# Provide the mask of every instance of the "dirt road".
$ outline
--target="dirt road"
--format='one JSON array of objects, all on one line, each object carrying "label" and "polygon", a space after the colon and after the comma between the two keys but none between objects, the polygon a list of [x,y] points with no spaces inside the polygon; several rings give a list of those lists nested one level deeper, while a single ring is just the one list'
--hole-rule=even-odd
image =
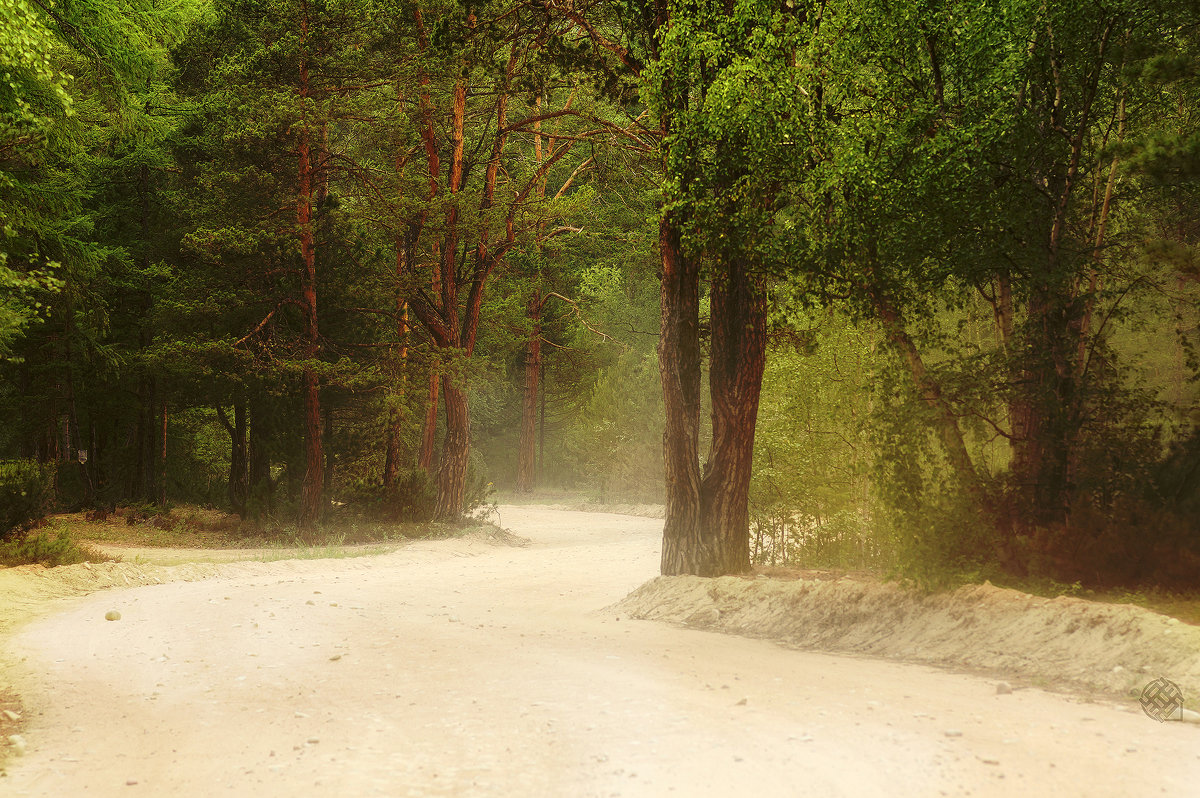
[{"label": "dirt road", "polygon": [[[604,609],[657,572],[659,520],[531,508],[502,508],[503,524],[534,542],[523,549],[460,541],[424,542],[378,558],[327,561],[298,569],[271,562],[249,575],[99,593],[24,628],[9,644],[29,714],[26,756],[11,762],[0,796],[314,797],[402,796],[1103,796],[1200,795],[1200,728],[1156,723],[1131,707],[1086,703],[1028,688],[998,696],[994,680],[909,665],[788,650],[773,644],[617,617]],[[103,619],[109,609],[123,613],[119,622]]]}]

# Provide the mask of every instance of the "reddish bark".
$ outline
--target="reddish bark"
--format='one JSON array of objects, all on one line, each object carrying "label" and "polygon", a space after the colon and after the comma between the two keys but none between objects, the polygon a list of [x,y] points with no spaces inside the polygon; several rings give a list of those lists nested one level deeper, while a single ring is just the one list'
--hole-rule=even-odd
[{"label": "reddish bark", "polygon": [[435,507],[434,517],[445,520],[455,520],[462,516],[465,491],[465,477],[469,456],[470,425],[467,399],[464,391],[457,387],[449,377],[442,377],[442,384],[446,414],[446,432],[440,457],[438,477],[438,491]]},{"label": "reddish bark", "polygon": [[[428,331],[436,348],[447,353],[444,361],[473,356],[484,292],[490,276],[516,241],[516,215],[551,167],[569,150],[574,141],[567,142],[543,161],[524,187],[517,191],[502,219],[504,234],[494,235],[493,225],[496,187],[502,170],[501,159],[508,141],[507,105],[510,83],[523,51],[513,44],[502,81],[489,89],[495,101],[496,122],[487,165],[484,169],[478,207],[467,217],[479,219],[474,246],[466,251],[459,202],[466,174],[465,145],[466,103],[471,64],[463,63],[453,91],[449,117],[449,160],[446,166],[446,191],[453,196],[446,204],[443,234],[433,260],[434,288],[431,296],[419,291],[409,295],[410,309]],[[445,375],[440,380],[447,426],[438,470],[436,516],[444,520],[456,520],[462,515],[470,437],[470,418],[464,387]],[[441,164],[434,156],[436,149],[428,94],[422,94],[423,140],[430,163],[430,198],[436,193]],[[425,464],[432,459],[432,437],[436,413],[437,383],[432,381],[421,459]],[[417,14],[418,46],[425,49],[427,39],[422,20]],[[472,28],[475,20],[468,16],[467,25]]]},{"label": "reddish bark", "polygon": [[429,379],[428,396],[418,463],[419,467],[429,473],[433,465],[436,437],[437,418],[439,405],[439,393],[440,379],[436,373],[431,373]]}]

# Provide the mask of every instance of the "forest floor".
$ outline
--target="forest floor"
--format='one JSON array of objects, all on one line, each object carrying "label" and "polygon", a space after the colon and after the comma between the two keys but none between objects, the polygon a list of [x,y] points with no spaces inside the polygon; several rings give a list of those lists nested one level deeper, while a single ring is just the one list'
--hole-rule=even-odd
[{"label": "forest floor", "polygon": [[1033,596],[984,584],[941,594],[920,594],[863,574],[782,571],[724,579],[656,578],[660,522],[641,517],[529,507],[500,507],[503,524],[528,540],[480,527],[459,538],[396,543],[387,550],[341,547],[326,559],[281,559],[284,550],[193,551],[101,542],[125,561],[0,570],[0,735],[10,756],[0,792],[21,796],[148,794],[180,796],[556,795],[796,795],[800,779],[811,795],[1139,795],[1192,792],[1200,777],[1200,727],[1147,719],[1132,698],[1150,678],[1168,676],[1191,698],[1200,692],[1200,629],[1139,607]]}]

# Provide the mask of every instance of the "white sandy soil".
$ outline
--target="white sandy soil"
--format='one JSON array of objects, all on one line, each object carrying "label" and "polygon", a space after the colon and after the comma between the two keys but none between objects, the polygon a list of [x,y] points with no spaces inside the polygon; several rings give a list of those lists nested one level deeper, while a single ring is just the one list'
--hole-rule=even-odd
[{"label": "white sandy soil", "polygon": [[[1142,611],[1095,620],[1070,602],[1047,602],[985,587],[956,598],[914,598],[885,585],[757,579],[657,580],[618,606],[617,602],[656,574],[661,521],[618,515],[507,506],[500,521],[532,543],[520,548],[481,538],[416,543],[382,556],[357,559],[160,566],[118,565],[0,571],[0,625],[6,678],[22,697],[25,753],[9,760],[0,796],[171,796],[175,798],[306,796],[1097,796],[1200,795],[1200,726],[1152,721],[1131,700],[1089,700],[1028,685],[1063,681],[1118,693],[1170,666],[1186,685],[1200,649],[1192,629]],[[1090,628],[1101,630],[1072,656],[1067,639]],[[684,624],[785,639],[790,645],[697,629]],[[974,674],[875,656],[970,666]],[[798,645],[862,652],[843,656],[798,649]],[[1014,678],[1015,692],[997,692],[999,678]],[[961,654],[990,645],[994,658]],[[1046,650],[1047,669],[1027,665]],[[660,617],[674,623],[633,620],[630,614]]]}]

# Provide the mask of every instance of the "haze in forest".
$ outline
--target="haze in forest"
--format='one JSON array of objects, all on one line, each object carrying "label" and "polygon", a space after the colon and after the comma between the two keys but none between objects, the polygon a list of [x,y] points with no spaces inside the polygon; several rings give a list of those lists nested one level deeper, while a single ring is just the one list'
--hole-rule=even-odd
[{"label": "haze in forest", "polygon": [[404,3],[387,0],[82,0],[57,4],[12,0],[0,6],[0,446],[0,535],[16,542],[47,512],[199,504],[233,511],[247,534],[283,526],[303,535],[353,525],[458,520],[500,496],[665,506],[663,572],[714,575],[765,564],[871,569],[928,584],[1001,576],[1095,585],[1195,586],[1200,564],[1200,445],[1197,380],[1200,19],[1192,5],[1164,0],[947,2],[529,3]]}]

